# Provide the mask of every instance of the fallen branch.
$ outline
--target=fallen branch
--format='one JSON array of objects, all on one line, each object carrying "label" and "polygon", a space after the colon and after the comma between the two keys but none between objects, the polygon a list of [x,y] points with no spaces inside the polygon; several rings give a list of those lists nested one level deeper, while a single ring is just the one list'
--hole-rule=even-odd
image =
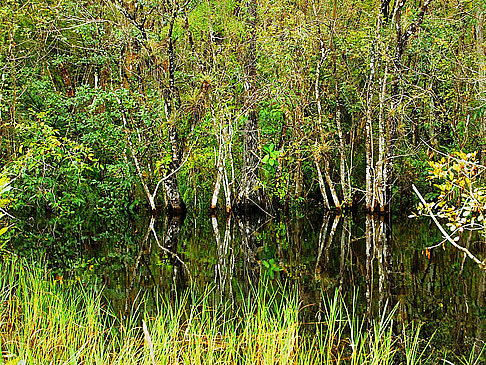
[{"label": "fallen branch", "polygon": [[486,265],[485,262],[480,260],[475,256],[466,248],[457,244],[450,236],[445,230],[439,222],[422,196],[414,184],[411,185],[414,191],[419,198],[422,203],[430,216],[443,235],[446,240],[459,250],[463,252],[483,269],[486,269]]}]

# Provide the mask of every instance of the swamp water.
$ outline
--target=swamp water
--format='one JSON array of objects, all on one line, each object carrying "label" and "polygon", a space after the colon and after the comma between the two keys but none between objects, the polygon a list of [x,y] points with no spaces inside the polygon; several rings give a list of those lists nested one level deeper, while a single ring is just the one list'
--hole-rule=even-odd
[{"label": "swamp water", "polygon": [[[393,223],[371,216],[355,216],[315,214],[295,215],[277,218],[213,217],[209,216],[179,218],[140,216],[128,216],[115,219],[94,215],[76,218],[32,219],[23,222],[22,234],[11,237],[10,249],[23,256],[43,259],[59,281],[79,280],[87,285],[103,286],[105,298],[120,316],[128,316],[142,296],[150,298],[159,293],[175,296],[190,287],[203,290],[210,284],[216,297],[221,301],[230,301],[236,306],[249,291],[260,283],[290,285],[296,288],[305,311],[301,312],[302,322],[310,323],[321,320],[319,308],[323,306],[323,297],[332,297],[337,290],[351,303],[355,295],[357,311],[368,318],[378,318],[382,312],[396,307],[395,318],[397,331],[405,325],[422,324],[421,337],[426,340],[432,336],[434,346],[447,348],[457,353],[467,352],[473,344],[482,345],[486,328],[486,272],[448,245],[442,246],[440,233],[428,219],[412,220],[406,218],[394,219]],[[467,234],[459,242],[481,257],[486,257],[486,250],[477,237]]]}]

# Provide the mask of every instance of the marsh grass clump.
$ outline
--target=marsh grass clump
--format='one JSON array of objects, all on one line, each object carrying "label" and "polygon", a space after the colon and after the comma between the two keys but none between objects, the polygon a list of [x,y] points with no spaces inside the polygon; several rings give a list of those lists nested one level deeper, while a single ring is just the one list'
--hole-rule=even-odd
[{"label": "marsh grass clump", "polygon": [[[273,288],[269,285],[250,290],[237,305],[215,299],[214,290],[208,289],[198,296],[194,290],[185,293],[174,301],[158,295],[151,310],[145,310],[143,299],[127,318],[119,319],[106,304],[100,288],[83,286],[79,281],[59,283],[44,268],[29,266],[20,259],[4,259],[0,264],[0,331],[1,363],[16,364],[23,360],[26,364],[267,364],[408,364],[439,363],[450,364],[452,360],[433,350],[430,342],[421,341],[419,328],[405,329],[399,336],[393,333],[394,310],[386,311],[370,325],[356,313],[356,302],[347,307],[339,295],[325,299],[320,322],[302,323],[299,319],[304,309],[299,301],[297,292],[285,287]],[[453,360],[463,364],[478,364],[483,352],[476,349],[467,357]]]}]

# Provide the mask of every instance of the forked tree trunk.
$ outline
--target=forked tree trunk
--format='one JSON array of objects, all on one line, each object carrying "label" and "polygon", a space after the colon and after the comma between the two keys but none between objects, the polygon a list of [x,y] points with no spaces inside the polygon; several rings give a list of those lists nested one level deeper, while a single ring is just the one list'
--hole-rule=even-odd
[{"label": "forked tree trunk", "polygon": [[227,213],[230,213],[231,209],[231,184],[228,175],[226,163],[228,157],[231,153],[233,133],[232,129],[231,116],[227,118],[223,117],[222,120],[227,119],[227,125],[221,124],[224,122],[218,122],[218,119],[215,114],[214,110],[212,110],[213,126],[216,131],[217,128],[216,138],[218,145],[218,150],[216,163],[216,178],[211,199],[210,210],[214,212],[217,208],[219,195],[222,187],[225,198],[225,208]]},{"label": "forked tree trunk", "polygon": [[[168,128],[167,132],[171,149],[171,159],[166,174],[157,184],[152,193],[144,177],[144,173],[150,170],[150,161],[146,170],[142,170],[142,164],[138,158],[129,133],[127,119],[121,100],[117,98],[118,103],[122,109],[122,115],[131,154],[144,190],[149,201],[152,210],[156,210],[156,197],[160,184],[164,187],[167,207],[170,212],[177,215],[185,213],[186,209],[180,193],[177,178],[178,172],[182,166],[182,161],[183,151],[182,144],[178,135],[176,124],[176,93],[175,80],[176,62],[174,48],[173,30],[175,21],[181,9],[178,4],[173,3],[168,7],[170,8],[171,16],[168,22],[168,30],[167,37],[168,47],[167,51],[168,61],[169,86],[167,87],[161,79],[161,70],[158,65],[154,65],[150,57],[144,57],[144,66],[151,72],[154,79],[158,84],[163,93],[165,114]],[[127,22],[133,24],[140,32],[141,37],[137,41],[137,45],[150,49],[147,32],[143,23],[138,22],[134,12],[133,4],[124,5],[114,1],[114,6],[123,14]],[[132,52],[132,47],[128,47],[129,51],[128,70],[132,72],[131,66],[132,60],[135,56]],[[141,76],[142,80],[140,86],[143,91],[148,87]],[[128,87],[128,80],[126,76],[124,79],[124,86]],[[120,70],[122,75],[124,71]]]},{"label": "forked tree trunk", "polygon": [[[320,47],[320,59],[317,65],[314,85],[315,97],[317,105],[318,115],[318,132],[319,130],[318,140],[315,144],[316,151],[314,152],[313,156],[318,178],[318,182],[324,203],[327,209],[331,209],[331,205],[327,196],[325,181],[329,188],[333,202],[334,207],[339,210],[341,209],[341,205],[332,181],[330,177],[330,172],[329,156],[325,156],[325,160],[324,175],[322,172],[320,165],[320,160],[321,152],[319,146],[325,142],[322,113],[322,103],[319,82],[320,84],[320,76],[321,68],[327,57],[327,54],[322,40],[320,27],[318,22],[319,45]],[[314,5],[314,14],[317,19],[317,12]]]}]

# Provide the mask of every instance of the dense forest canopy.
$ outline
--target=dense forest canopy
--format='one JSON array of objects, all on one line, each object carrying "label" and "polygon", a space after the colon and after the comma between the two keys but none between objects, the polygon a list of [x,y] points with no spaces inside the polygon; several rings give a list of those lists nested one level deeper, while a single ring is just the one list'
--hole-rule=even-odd
[{"label": "dense forest canopy", "polygon": [[210,0],[88,0],[84,1],[4,0],[0,6],[0,152],[4,174],[12,181],[16,198],[11,204],[27,211],[41,210],[69,216],[82,207],[108,211],[146,205],[153,210],[164,206],[176,213],[191,208],[271,211],[311,199],[320,200],[328,210],[361,205],[369,211],[388,212],[399,204],[411,203],[413,182],[425,193],[433,191],[427,177],[430,162],[455,151],[477,152],[473,160],[484,164],[486,157],[486,44],[484,38],[486,4],[481,0],[456,1],[436,0],[325,1]]}]

